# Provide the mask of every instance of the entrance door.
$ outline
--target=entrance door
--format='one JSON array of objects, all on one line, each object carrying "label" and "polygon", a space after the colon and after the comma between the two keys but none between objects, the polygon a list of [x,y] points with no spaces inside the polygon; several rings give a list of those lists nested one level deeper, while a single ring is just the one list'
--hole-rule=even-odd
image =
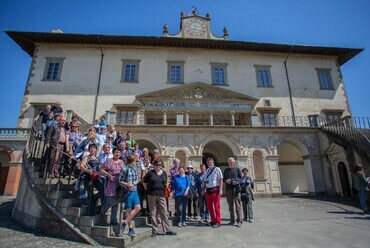
[{"label": "entrance door", "polygon": [[350,183],[349,182],[348,176],[347,169],[344,163],[343,162],[339,162],[341,163],[338,163],[338,169],[342,191],[343,197],[351,197]]}]

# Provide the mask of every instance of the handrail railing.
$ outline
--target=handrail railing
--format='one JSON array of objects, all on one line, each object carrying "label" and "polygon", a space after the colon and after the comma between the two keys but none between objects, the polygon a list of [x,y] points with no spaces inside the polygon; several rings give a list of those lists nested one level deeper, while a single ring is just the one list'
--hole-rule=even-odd
[{"label": "handrail railing", "polygon": [[[67,216],[63,214],[61,210],[54,204],[48,198],[51,193],[60,191],[60,188],[63,184],[63,189],[67,189],[67,198],[70,197],[73,191],[72,179],[74,170],[79,164],[79,162],[68,154],[55,147],[55,152],[61,152],[64,156],[68,158],[69,162],[73,162],[70,171],[63,177],[61,172],[57,178],[50,177],[47,171],[48,164],[44,157],[49,151],[45,151],[44,140],[42,132],[35,123],[33,123],[30,137],[23,154],[23,170],[28,181],[36,194],[48,208],[54,212],[59,217],[60,221],[68,226],[87,243],[95,245],[99,245],[100,244],[87,234]],[[41,169],[44,164],[45,168],[39,171],[43,172],[40,179],[44,179],[40,185],[40,182],[36,183],[29,173],[29,168],[39,166]],[[51,187],[55,184],[55,188]],[[62,167],[62,173],[64,168]]]},{"label": "handrail railing", "polygon": [[351,145],[358,148],[361,151],[370,159],[370,139],[359,129],[355,128],[350,125],[349,125],[344,121],[333,121],[331,122],[326,124],[321,127],[321,130],[324,132],[329,133],[345,141]]},{"label": "handrail railing", "polygon": [[0,139],[15,139],[13,140],[19,139],[24,140],[28,139],[31,135],[31,129],[27,128],[0,128]]}]

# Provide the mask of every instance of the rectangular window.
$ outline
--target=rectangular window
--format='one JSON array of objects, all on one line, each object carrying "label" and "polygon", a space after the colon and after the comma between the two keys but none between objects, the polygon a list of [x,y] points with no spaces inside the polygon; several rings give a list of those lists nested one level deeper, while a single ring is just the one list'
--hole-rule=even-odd
[{"label": "rectangular window", "polygon": [[227,64],[225,64],[211,63],[212,77],[212,84],[217,85],[228,85],[227,74]]},{"label": "rectangular window", "polygon": [[320,85],[320,89],[326,89],[333,90],[334,88],[332,80],[331,75],[330,69],[316,69]]},{"label": "rectangular window", "polygon": [[262,126],[276,126],[276,115],[273,113],[263,113],[261,116],[261,122]]},{"label": "rectangular window", "polygon": [[180,84],[184,83],[184,62],[178,61],[167,61],[168,65],[167,82],[169,83]]},{"label": "rectangular window", "polygon": [[272,66],[259,65],[255,65],[256,70],[257,82],[257,86],[260,87],[272,87],[272,82],[270,68]]},{"label": "rectangular window", "polygon": [[136,123],[136,121],[137,109],[131,108],[120,108],[119,110],[118,108],[117,123],[117,124],[122,125],[135,125]]},{"label": "rectangular window", "polygon": [[337,113],[328,113],[327,112],[326,117],[329,122],[334,121],[338,121],[340,120],[341,114]]},{"label": "rectangular window", "polygon": [[46,58],[46,62],[45,69],[44,73],[43,80],[48,81],[60,81],[61,79],[61,74],[64,58]]},{"label": "rectangular window", "polygon": [[139,67],[140,60],[122,60],[123,64],[122,77],[121,82],[125,82],[138,83],[138,79]]}]

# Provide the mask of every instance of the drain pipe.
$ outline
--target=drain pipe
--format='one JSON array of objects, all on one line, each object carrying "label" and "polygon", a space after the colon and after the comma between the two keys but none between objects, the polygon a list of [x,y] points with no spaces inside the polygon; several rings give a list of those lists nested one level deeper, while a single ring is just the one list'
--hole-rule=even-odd
[{"label": "drain pipe", "polygon": [[93,124],[96,118],[97,105],[99,93],[100,89],[101,77],[103,61],[104,55],[101,44],[100,40],[100,36],[97,36],[100,48],[101,56],[100,64],[99,75],[98,79],[97,92],[95,97],[94,106],[93,118],[92,122]]},{"label": "drain pipe", "polygon": [[287,65],[286,63],[293,49],[294,45],[292,45],[288,55],[286,58],[284,62],[285,70],[287,79],[289,95],[291,108],[292,115],[293,121],[293,125],[296,126],[296,120],[294,108],[293,104],[291,88],[289,77],[288,71],[287,69]]}]

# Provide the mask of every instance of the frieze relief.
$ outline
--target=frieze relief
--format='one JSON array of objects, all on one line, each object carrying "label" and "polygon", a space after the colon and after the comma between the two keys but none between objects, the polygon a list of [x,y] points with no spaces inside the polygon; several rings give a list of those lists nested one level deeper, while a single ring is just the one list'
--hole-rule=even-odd
[{"label": "frieze relief", "polygon": [[218,92],[213,92],[207,91],[207,90],[200,87],[196,87],[198,88],[190,89],[191,90],[178,91],[174,96],[173,94],[173,98],[182,99],[221,99],[225,98],[224,94],[222,94]]}]

